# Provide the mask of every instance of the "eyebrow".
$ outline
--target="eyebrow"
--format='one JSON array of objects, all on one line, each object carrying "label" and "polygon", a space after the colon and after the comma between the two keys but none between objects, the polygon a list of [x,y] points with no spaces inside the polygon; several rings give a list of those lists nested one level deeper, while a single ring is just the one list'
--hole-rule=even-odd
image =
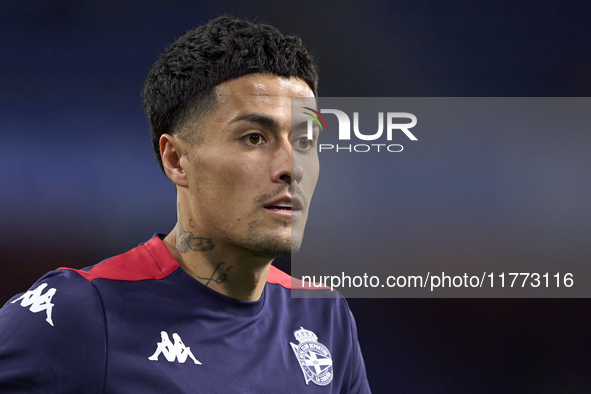
[{"label": "eyebrow", "polygon": [[259,124],[264,127],[275,130],[279,130],[280,126],[277,121],[265,115],[254,113],[250,113],[248,114],[241,115],[233,119],[230,123],[233,123],[241,121],[246,121]]},{"label": "eyebrow", "polygon": [[[249,122],[256,123],[266,128],[270,129],[274,131],[279,131],[280,127],[279,123],[275,120],[265,115],[260,114],[256,113],[250,113],[248,114],[241,115],[231,120],[230,123],[245,121]],[[302,121],[292,125],[292,129],[295,130],[306,129],[308,121]],[[319,129],[314,123],[313,128],[315,129]]]}]

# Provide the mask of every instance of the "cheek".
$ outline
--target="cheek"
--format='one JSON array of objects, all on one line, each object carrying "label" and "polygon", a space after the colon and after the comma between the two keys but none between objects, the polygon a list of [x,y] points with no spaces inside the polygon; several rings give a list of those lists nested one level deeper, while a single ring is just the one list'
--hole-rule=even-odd
[{"label": "cheek", "polygon": [[256,195],[261,193],[264,188],[262,176],[261,178],[262,169],[251,163],[245,161],[222,159],[218,157],[213,157],[208,160],[202,160],[195,169],[195,178],[196,188],[200,190],[202,195],[207,195],[207,198],[215,202],[224,203],[226,209],[230,212],[235,211],[245,200],[252,201]]}]

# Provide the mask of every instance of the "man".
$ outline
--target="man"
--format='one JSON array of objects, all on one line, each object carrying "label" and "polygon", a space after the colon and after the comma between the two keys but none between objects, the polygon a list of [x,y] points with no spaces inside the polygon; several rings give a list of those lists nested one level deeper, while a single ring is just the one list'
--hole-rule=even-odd
[{"label": "man", "polygon": [[314,139],[308,140],[306,127],[292,127],[291,98],[317,96],[317,67],[297,37],[284,37],[273,27],[222,17],[187,33],[165,50],[149,72],[144,89],[144,104],[151,126],[152,141],[160,166],[177,189],[178,222],[169,235],[156,234],[152,239],[126,253],[81,270],[61,268],[45,275],[25,293],[14,297],[0,310],[0,392],[103,392],[272,393],[294,392],[359,393],[369,392],[353,318],[344,300],[337,296],[330,298],[290,298],[291,278],[271,266],[272,259],[299,249],[319,168]]}]

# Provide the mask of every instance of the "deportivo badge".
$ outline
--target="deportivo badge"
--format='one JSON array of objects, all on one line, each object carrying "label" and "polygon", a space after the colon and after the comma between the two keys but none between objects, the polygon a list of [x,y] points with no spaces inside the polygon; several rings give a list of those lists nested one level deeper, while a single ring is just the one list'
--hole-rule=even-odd
[{"label": "deportivo badge", "polygon": [[311,381],[320,386],[328,385],[333,380],[333,372],[331,355],[327,347],[317,341],[318,337],[312,332],[301,327],[301,329],[294,332],[294,337],[298,340],[299,345],[289,342],[299,362],[307,384]]}]

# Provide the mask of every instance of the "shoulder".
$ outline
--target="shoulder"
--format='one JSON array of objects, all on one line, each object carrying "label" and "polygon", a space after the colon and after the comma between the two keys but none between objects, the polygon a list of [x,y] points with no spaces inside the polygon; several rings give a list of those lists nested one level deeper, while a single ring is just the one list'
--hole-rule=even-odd
[{"label": "shoulder", "polygon": [[6,324],[7,318],[10,314],[10,324],[18,325],[36,324],[42,314],[47,324],[52,327],[66,324],[77,320],[88,321],[103,309],[101,296],[93,282],[97,279],[104,279],[118,281],[136,281],[150,279],[162,279],[178,268],[178,264],[174,260],[161,240],[157,236],[152,239],[125,253],[115,256],[93,266],[81,269],[74,269],[62,267],[48,273],[41,278],[27,291],[12,297],[0,311],[0,324]]},{"label": "shoulder", "polygon": [[267,280],[269,292],[269,302],[273,308],[280,310],[283,315],[288,314],[291,320],[312,323],[326,331],[330,336],[349,343],[353,341],[353,331],[355,323],[348,305],[344,297],[338,292],[326,287],[307,284],[271,266]]},{"label": "shoulder", "polygon": [[0,324],[6,324],[8,319],[12,325],[24,326],[29,325],[40,325],[39,320],[52,327],[58,326],[77,318],[72,312],[79,309],[80,311],[101,309],[100,299],[90,282],[72,270],[56,270],[48,273],[42,277],[25,292],[11,298],[0,311]]},{"label": "shoulder", "polygon": [[9,392],[21,390],[28,392],[44,387],[53,387],[60,391],[67,391],[74,388],[100,388],[103,382],[105,359],[105,324],[100,297],[91,283],[73,271],[67,270],[56,270],[45,275],[25,292],[15,296],[0,309],[0,392]]},{"label": "shoulder", "polygon": [[105,279],[127,281],[136,281],[150,279],[161,279],[167,276],[179,267],[178,263],[174,259],[162,241],[158,236],[154,236],[148,241],[126,252],[103,261],[96,265],[78,270],[64,267],[59,268],[58,270],[66,270],[75,272],[88,281],[92,281],[96,279]]},{"label": "shoulder", "polygon": [[271,288],[277,293],[282,293],[286,295],[291,299],[310,300],[300,302],[311,305],[336,307],[344,310],[349,311],[348,306],[343,296],[335,290],[329,288],[321,284],[309,282],[304,282],[291,276],[275,267],[271,265],[267,279],[267,283],[274,286]]},{"label": "shoulder", "polygon": [[14,296],[0,310],[0,392],[35,392],[50,388],[56,392],[82,392],[89,393],[102,390],[105,378],[107,351],[107,322],[104,305],[105,294],[99,288],[100,278],[109,281],[134,281],[163,278],[179,267],[160,239],[154,236],[151,240],[123,254],[113,257],[91,267],[81,269],[59,268],[46,274],[25,292]]}]

